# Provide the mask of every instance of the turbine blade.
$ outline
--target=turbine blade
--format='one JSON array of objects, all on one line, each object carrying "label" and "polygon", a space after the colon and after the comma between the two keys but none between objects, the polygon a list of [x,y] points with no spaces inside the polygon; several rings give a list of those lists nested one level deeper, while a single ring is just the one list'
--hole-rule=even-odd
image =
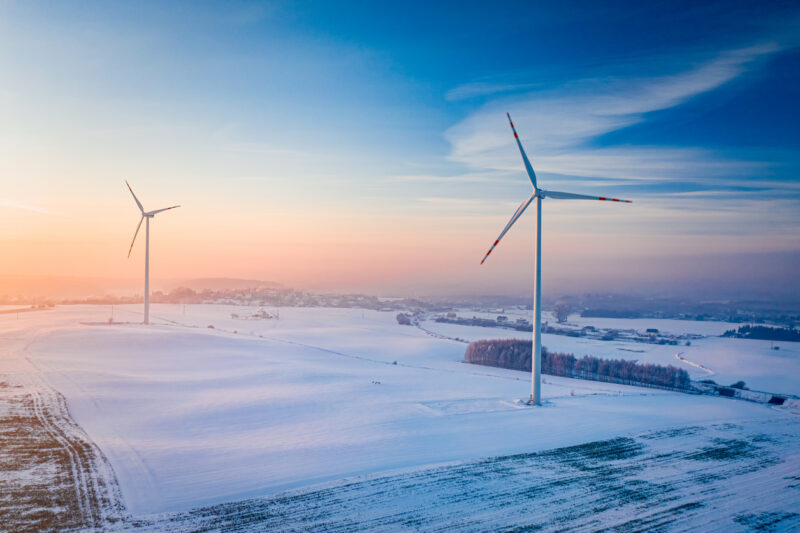
[{"label": "turbine blade", "polygon": [[172,206],[165,208],[157,210],[156,210],[146,213],[148,215],[154,215],[161,212],[172,209],[180,207],[180,205],[174,205],[176,206]]},{"label": "turbine blade", "polygon": [[481,262],[482,265],[493,250],[504,236],[509,230],[512,226],[521,216],[536,196],[536,192],[524,202],[523,202],[513,215],[510,220],[494,243],[484,257]]},{"label": "turbine blade", "polygon": [[141,203],[136,196],[126,179],[125,182],[135,201],[141,212],[144,213],[144,211],[143,207]]},{"label": "turbine blade", "polygon": [[140,228],[142,223],[143,222],[145,217],[143,216],[142,216],[138,225],[137,226],[134,236],[129,249],[128,258],[130,257],[132,250],[134,244]]},{"label": "turbine blade", "polygon": [[627,203],[632,203],[632,200],[627,200],[608,197],[585,195],[565,192],[553,191],[542,191],[543,198],[547,198],[567,200],[572,199],[594,200],[609,201]]},{"label": "turbine blade", "polygon": [[535,191],[537,189],[536,176],[531,164],[526,154],[520,141],[512,121],[509,113],[506,113],[510,124],[517,144],[523,160],[525,167],[533,186]]}]

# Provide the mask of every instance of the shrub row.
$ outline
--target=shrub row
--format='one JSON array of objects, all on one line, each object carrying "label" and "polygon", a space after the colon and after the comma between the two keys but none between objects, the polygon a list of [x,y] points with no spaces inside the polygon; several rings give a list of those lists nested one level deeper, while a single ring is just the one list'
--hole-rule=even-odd
[{"label": "shrub row", "polygon": [[[602,359],[587,355],[579,359],[571,354],[549,352],[543,347],[542,352],[541,373],[558,376],[613,382],[634,385],[645,385],[677,389],[687,389],[691,388],[689,375],[686,371],[669,365],[641,364],[635,361]],[[499,339],[497,340],[483,340],[470,343],[466,349],[465,360],[470,363],[527,371],[531,371],[531,341]]]}]

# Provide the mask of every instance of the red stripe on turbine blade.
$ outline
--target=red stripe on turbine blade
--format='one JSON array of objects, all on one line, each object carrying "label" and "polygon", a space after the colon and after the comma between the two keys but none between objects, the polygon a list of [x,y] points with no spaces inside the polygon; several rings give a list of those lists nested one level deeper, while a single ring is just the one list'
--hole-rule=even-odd
[{"label": "red stripe on turbine blade", "polygon": [[599,200],[607,200],[607,198],[605,197],[599,197]]},{"label": "red stripe on turbine blade", "polygon": [[514,135],[515,139],[518,139],[518,135],[517,135],[516,131],[514,131]]},{"label": "red stripe on turbine blade", "polygon": [[492,248],[498,244],[499,242],[499,240],[500,239],[496,240],[492,247]]},{"label": "red stripe on turbine blade", "polygon": [[613,197],[612,201],[618,202],[621,200],[614,198]]}]

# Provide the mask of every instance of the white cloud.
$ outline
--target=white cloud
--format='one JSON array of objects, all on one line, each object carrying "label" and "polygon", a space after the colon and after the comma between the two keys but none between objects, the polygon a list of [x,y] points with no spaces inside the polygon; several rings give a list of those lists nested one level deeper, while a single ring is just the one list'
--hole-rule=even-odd
[{"label": "white cloud", "polygon": [[524,90],[528,90],[536,86],[530,82],[525,84],[517,83],[504,83],[471,82],[459,86],[449,91],[445,94],[445,98],[449,101],[455,101],[493,94]]},{"label": "white cloud", "polygon": [[0,208],[5,208],[23,210],[34,212],[42,214],[46,214],[50,215],[54,213],[44,208],[32,205],[22,202],[10,199],[6,199],[0,198]]},{"label": "white cloud", "polygon": [[503,98],[487,103],[476,112],[451,128],[445,134],[451,145],[450,159],[474,169],[522,170],[505,117],[505,111],[510,111],[536,171],[577,176],[641,180],[698,179],[743,175],[757,168],[760,163],[725,160],[710,151],[697,148],[675,148],[655,146],[638,146],[592,147],[591,141],[600,136],[644,121],[646,113],[675,107],[698,95],[711,91],[740,76],[757,61],[781,49],[776,44],[768,43],[722,53],[715,59],[678,74],[638,79],[586,79],[557,89]]},{"label": "white cloud", "polygon": [[488,202],[484,199],[476,198],[431,197],[421,197],[416,200],[423,206],[432,208],[438,211],[445,210],[452,210],[459,212],[466,210],[481,211],[488,211],[492,212],[497,211],[498,208],[503,209],[516,207],[515,204],[507,202]]},{"label": "white cloud", "polygon": [[498,172],[489,171],[485,172],[470,173],[451,175],[427,174],[416,174],[392,176],[390,179],[397,182],[425,182],[447,184],[470,183],[490,183],[513,182],[517,181],[516,176],[512,176],[507,172]]}]

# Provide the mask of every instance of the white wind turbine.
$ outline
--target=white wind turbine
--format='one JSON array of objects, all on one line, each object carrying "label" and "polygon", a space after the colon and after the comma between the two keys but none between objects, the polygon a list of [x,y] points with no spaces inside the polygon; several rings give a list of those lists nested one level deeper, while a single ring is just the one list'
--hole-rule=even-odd
[{"label": "white wind turbine", "polygon": [[631,200],[622,200],[615,198],[591,196],[564,192],[548,191],[538,188],[534,171],[519,139],[509,114],[507,113],[508,118],[526,170],[533,187],[533,194],[523,202],[513,215],[508,223],[482,260],[482,264],[515,222],[519,219],[527,207],[536,199],[537,214],[535,250],[535,276],[533,306],[532,372],[532,386],[529,404],[540,405],[541,330],[541,213],[542,199],[548,198],[563,200],[596,200],[631,203]]},{"label": "white wind turbine", "polygon": [[129,249],[128,258],[130,257],[132,250],[134,244],[143,220],[146,220],[145,269],[144,296],[144,324],[149,324],[149,233],[150,219],[161,212],[179,207],[178,205],[146,212],[127,181],[125,182],[141,212],[141,217]]}]

